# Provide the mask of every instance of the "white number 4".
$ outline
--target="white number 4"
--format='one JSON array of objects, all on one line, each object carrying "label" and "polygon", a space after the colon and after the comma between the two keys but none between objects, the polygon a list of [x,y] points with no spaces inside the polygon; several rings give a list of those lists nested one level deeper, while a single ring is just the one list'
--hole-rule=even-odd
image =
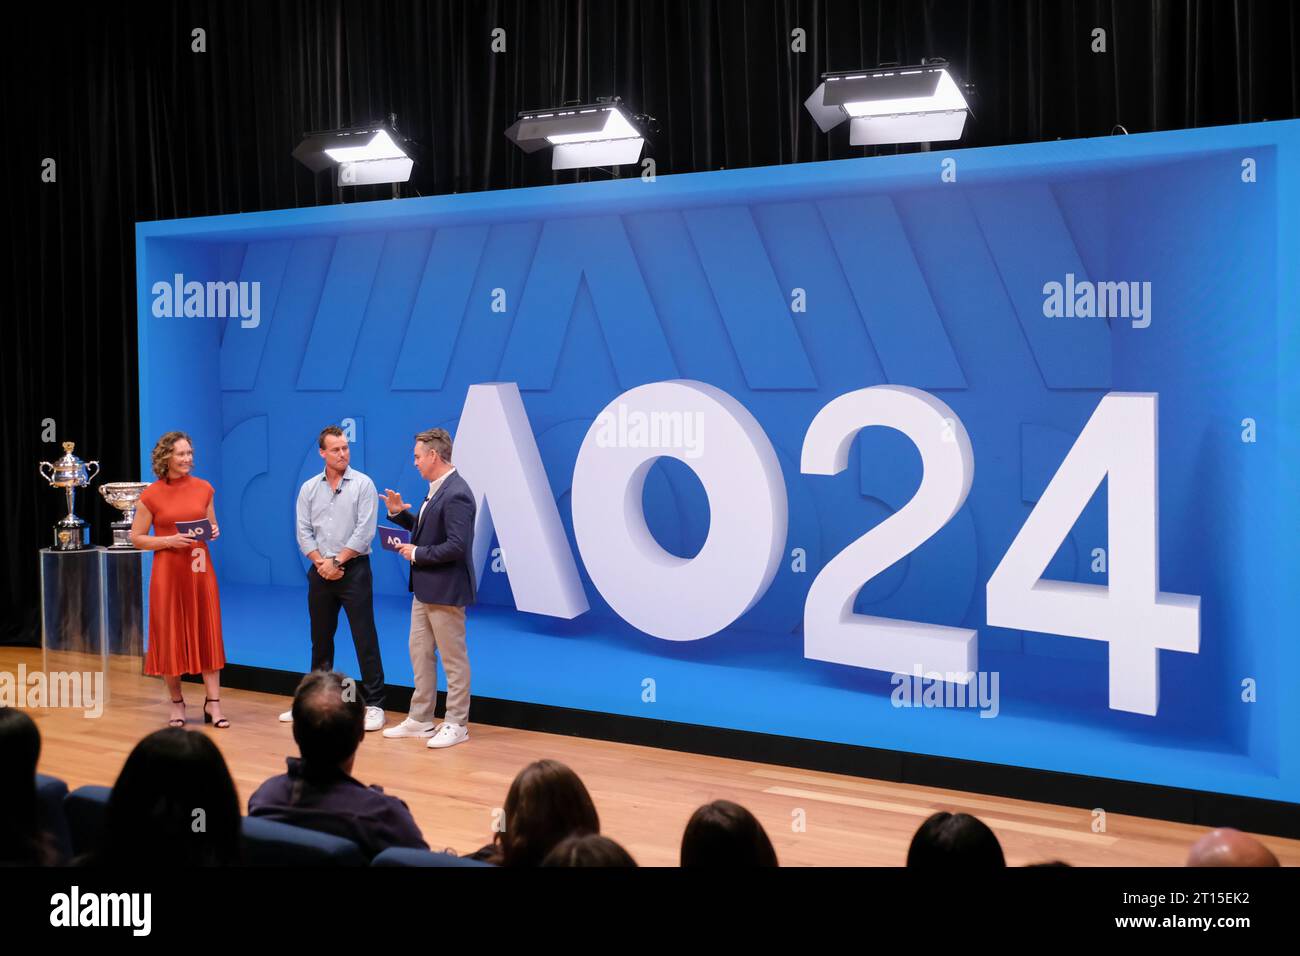
[{"label": "white number 4", "polygon": [[[990,625],[1109,642],[1109,708],[1155,716],[1159,700],[1159,649],[1196,653],[1199,649],[1200,597],[1159,591],[1157,395],[1141,393],[1109,393],[1100,402],[987,584],[987,620]],[[1047,565],[1104,478],[1108,479],[1108,542],[1109,586],[1039,579]]]}]

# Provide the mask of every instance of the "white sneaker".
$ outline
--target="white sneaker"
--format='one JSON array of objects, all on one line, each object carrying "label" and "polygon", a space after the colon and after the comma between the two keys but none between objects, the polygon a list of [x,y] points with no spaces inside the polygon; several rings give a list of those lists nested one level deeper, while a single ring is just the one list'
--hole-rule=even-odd
[{"label": "white sneaker", "polygon": [[292,723],[293,717],[292,710],[287,710],[279,715],[278,721]]},{"label": "white sneaker", "polygon": [[367,706],[365,709],[364,728],[368,732],[379,730],[383,728],[385,723],[385,713],[381,708],[374,706]]},{"label": "white sneaker", "polygon": [[425,722],[417,721],[408,717],[399,724],[392,727],[385,728],[382,732],[383,736],[387,738],[422,737],[430,737],[434,731],[434,725],[433,721]]},{"label": "white sneaker", "polygon": [[436,732],[428,742],[427,747],[434,749],[440,749],[450,747],[462,742],[467,741],[469,737],[467,727],[458,724],[445,722],[438,727]]}]

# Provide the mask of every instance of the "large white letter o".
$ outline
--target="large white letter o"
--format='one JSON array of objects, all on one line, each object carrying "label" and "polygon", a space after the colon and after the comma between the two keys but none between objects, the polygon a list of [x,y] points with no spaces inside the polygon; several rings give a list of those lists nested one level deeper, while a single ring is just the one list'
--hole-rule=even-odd
[{"label": "large white letter o", "polygon": [[[696,381],[677,380],[647,384],[621,394],[602,411],[586,435],[576,461],[571,498],[575,538],[591,580],[616,613],[641,631],[666,640],[684,641],[702,639],[727,627],[761,598],[775,576],[784,548],[787,529],[787,502],[782,472],[774,449],[758,422],[736,399],[718,388]],[[690,466],[706,491],[710,511],[709,532],[697,556],[684,559],[666,552],[651,535],[642,508],[644,481],[655,460],[668,455]]]}]

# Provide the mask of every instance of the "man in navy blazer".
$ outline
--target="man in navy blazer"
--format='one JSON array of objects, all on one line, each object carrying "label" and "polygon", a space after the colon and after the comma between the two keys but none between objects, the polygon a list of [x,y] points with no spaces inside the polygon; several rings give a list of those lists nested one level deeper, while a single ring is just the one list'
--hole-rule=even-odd
[{"label": "man in navy blazer", "polygon": [[[409,644],[415,685],[408,717],[400,724],[382,731],[386,738],[427,737],[429,748],[440,749],[466,741],[470,694],[470,669],[466,646],[465,607],[475,601],[474,573],[471,567],[476,506],[471,490],[452,464],[452,442],[448,431],[437,427],[415,435],[414,465],[429,485],[428,495],[417,509],[402,500],[399,491],[384,490],[389,520],[411,532],[410,541],[400,551],[410,563],[408,588],[413,594]],[[440,651],[447,680],[447,707],[444,721],[435,728],[434,713],[437,700],[437,659]]]}]

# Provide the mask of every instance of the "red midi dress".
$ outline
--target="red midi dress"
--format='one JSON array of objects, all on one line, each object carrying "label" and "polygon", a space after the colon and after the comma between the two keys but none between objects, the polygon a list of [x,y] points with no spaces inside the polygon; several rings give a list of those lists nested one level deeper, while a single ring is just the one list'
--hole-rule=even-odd
[{"label": "red midi dress", "polygon": [[[153,555],[150,589],[149,627],[144,669],[147,675],[181,675],[221,669],[225,663],[218,585],[207,542],[198,540],[193,548],[156,550]],[[214,496],[213,485],[202,479],[187,475],[177,479],[155,481],[141,494],[141,501],[153,516],[153,535],[166,536],[177,534],[176,522],[205,519]]]}]

